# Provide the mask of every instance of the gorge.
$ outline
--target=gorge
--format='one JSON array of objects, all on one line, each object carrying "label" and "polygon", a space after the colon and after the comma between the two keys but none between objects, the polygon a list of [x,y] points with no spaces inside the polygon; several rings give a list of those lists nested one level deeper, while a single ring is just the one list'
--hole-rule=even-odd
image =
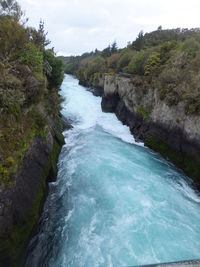
[{"label": "gorge", "polygon": [[191,180],[180,170],[140,142],[135,142],[128,127],[121,124],[114,114],[101,112],[101,98],[94,96],[82,86],[78,85],[78,80],[71,76],[66,75],[61,88],[61,94],[64,98],[62,114],[71,121],[73,128],[64,132],[65,144],[59,157],[57,181],[50,184],[49,194],[39,223],[37,233],[32,239],[29,245],[26,262],[26,267],[37,266],[47,266],[51,267],[64,266],[128,266],[181,260],[196,259],[200,258],[200,232],[199,225],[200,215],[199,211],[200,205],[200,198],[193,188]]},{"label": "gorge", "polygon": [[[140,266],[181,261],[185,261],[193,267],[200,267],[200,193],[200,28],[186,28],[164,29],[160,26],[154,31],[145,33],[141,30],[133,42],[128,42],[124,48],[118,47],[116,41],[101,50],[96,49],[78,56],[78,52],[83,50],[83,35],[75,34],[75,27],[70,28],[64,23],[62,28],[56,17],[62,11],[61,20],[70,18],[69,13],[78,16],[77,9],[83,1],[76,0],[77,8],[71,4],[67,6],[68,16],[64,9],[65,1],[22,1],[23,5],[27,2],[29,11],[33,11],[33,18],[41,12],[43,17],[50,7],[54,16],[45,16],[53,27],[52,43],[47,37],[44,21],[40,20],[36,28],[32,26],[32,18],[28,18],[18,2],[14,0],[0,0],[0,267],[99,267]],[[74,56],[57,56],[62,54],[69,55],[65,41],[73,46]],[[64,49],[54,48],[54,43],[58,33],[62,36],[58,47],[62,45]],[[89,25],[85,28],[95,35],[93,39],[99,46],[96,29],[89,30]],[[81,25],[87,20],[81,7],[80,13],[84,14]],[[38,8],[38,13],[34,8],[30,8],[29,4]],[[79,25],[76,17],[73,24]],[[105,17],[100,14],[99,20]],[[72,35],[78,38],[73,41]],[[76,10],[71,12],[71,6]]]}]

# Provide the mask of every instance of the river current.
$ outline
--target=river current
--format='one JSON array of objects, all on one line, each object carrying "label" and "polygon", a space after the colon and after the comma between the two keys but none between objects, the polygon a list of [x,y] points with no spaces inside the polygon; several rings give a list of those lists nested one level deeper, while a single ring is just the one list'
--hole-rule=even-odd
[{"label": "river current", "polygon": [[57,181],[50,184],[49,192],[39,224],[37,233],[30,241],[26,263],[26,267],[120,267],[200,258],[200,199],[190,185],[190,180],[179,170],[159,155],[146,147],[141,143],[136,143],[128,128],[120,123],[114,114],[105,113],[101,112],[101,98],[94,96],[82,86],[78,85],[78,80],[70,76],[66,75],[61,88],[61,94],[64,98],[62,114],[72,122],[73,128],[64,133],[66,143],[61,152],[58,165],[59,169]]}]

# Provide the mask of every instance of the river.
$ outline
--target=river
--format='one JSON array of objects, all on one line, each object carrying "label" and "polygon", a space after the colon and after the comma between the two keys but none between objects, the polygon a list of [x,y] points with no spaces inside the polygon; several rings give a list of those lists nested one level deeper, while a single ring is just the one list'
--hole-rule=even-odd
[{"label": "river", "polygon": [[129,266],[200,258],[200,198],[190,186],[190,180],[179,170],[159,155],[146,147],[141,143],[136,143],[128,128],[120,123],[114,114],[105,113],[101,112],[101,98],[94,96],[82,86],[78,85],[78,80],[70,76],[66,75],[61,88],[61,94],[64,98],[62,114],[72,121],[73,129],[64,132],[66,143],[63,147],[58,164],[59,169],[57,181],[50,184],[49,192],[39,224],[37,233],[30,242],[26,263],[27,267],[108,267]]}]

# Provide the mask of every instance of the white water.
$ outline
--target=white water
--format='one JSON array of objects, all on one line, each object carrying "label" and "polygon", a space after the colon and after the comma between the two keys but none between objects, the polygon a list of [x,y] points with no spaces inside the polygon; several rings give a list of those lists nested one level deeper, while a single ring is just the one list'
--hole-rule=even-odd
[{"label": "white water", "polygon": [[62,94],[66,99],[63,105],[63,115],[72,121],[74,128],[64,133],[66,142],[59,159],[59,170],[57,182],[51,184],[49,194],[40,223],[38,233],[31,241],[26,266],[73,267],[83,266],[88,267],[126,266],[200,258],[200,199],[190,186],[189,180],[179,171],[157,154],[140,144],[136,144],[128,128],[120,123],[114,114],[102,113],[100,104],[102,99],[94,96],[79,85],[77,80],[67,75],[62,86]]}]

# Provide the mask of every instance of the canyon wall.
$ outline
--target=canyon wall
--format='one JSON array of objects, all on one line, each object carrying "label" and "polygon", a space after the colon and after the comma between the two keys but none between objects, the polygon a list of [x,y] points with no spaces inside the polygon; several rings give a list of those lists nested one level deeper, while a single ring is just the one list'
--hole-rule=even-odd
[{"label": "canyon wall", "polygon": [[[62,118],[58,115],[57,122],[51,119],[47,119],[48,122],[45,127],[45,134],[43,135],[34,137],[29,145],[24,157],[22,164],[20,165],[16,175],[9,183],[2,184],[0,188],[0,260],[1,266],[23,266],[26,247],[31,236],[38,222],[39,218],[48,190],[48,182],[55,181],[57,174],[57,164],[59,153],[64,142],[64,138],[62,134],[61,128],[57,126],[58,122],[62,123]],[[63,124],[67,127],[67,123],[66,120]]]},{"label": "canyon wall", "polygon": [[145,144],[156,151],[160,152],[163,156],[170,160],[177,166],[184,170],[186,174],[192,178],[196,186],[200,188],[200,116],[186,115],[184,103],[180,102],[176,105],[170,106],[160,99],[157,88],[151,88],[145,89],[141,84],[137,85],[137,81],[133,77],[129,78],[118,75],[106,75],[104,83],[104,94],[102,98],[102,109],[106,112],[114,112],[123,123],[129,126],[136,139],[143,140]]}]

